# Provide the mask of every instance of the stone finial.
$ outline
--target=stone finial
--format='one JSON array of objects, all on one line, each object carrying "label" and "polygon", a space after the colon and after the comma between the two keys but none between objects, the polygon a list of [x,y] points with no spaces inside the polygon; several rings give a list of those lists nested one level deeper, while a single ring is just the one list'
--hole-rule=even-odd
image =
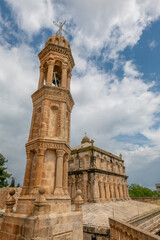
[{"label": "stone finial", "polygon": [[82,192],[79,188],[77,191],[77,193],[76,197],[74,201],[75,205],[75,211],[82,211],[82,205],[84,202],[82,198]]},{"label": "stone finial", "polygon": [[94,141],[92,138],[90,142],[92,147],[93,147]]},{"label": "stone finial", "polygon": [[122,154],[120,152],[119,157],[121,160],[122,158]]},{"label": "stone finial", "polygon": [[13,212],[13,208],[16,202],[16,201],[13,195],[15,194],[15,190],[13,189],[12,188],[9,192],[9,196],[10,195],[6,202],[6,211],[4,212],[9,213],[9,212],[12,213]]},{"label": "stone finial", "polygon": [[35,212],[38,213],[44,213],[46,209],[47,202],[45,196],[44,197],[45,191],[46,190],[42,187],[40,188],[39,189],[39,195],[37,199],[35,201]]}]

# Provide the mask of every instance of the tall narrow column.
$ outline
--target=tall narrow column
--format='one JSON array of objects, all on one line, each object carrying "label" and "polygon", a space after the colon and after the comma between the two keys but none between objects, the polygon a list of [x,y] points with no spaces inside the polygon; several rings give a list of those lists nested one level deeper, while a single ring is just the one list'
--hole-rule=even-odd
[{"label": "tall narrow column", "polygon": [[126,191],[126,195],[127,199],[131,199],[130,198],[128,190],[128,184],[126,182],[125,187]]},{"label": "tall narrow column", "polygon": [[123,199],[123,195],[122,184],[120,182],[119,187],[120,199]]},{"label": "tall narrow column", "polygon": [[29,184],[31,171],[32,163],[31,155],[30,151],[28,151],[26,152],[27,158],[27,162],[26,166],[25,173],[24,181],[22,190],[21,195],[29,194],[28,190],[29,188]]},{"label": "tall narrow column", "polygon": [[118,199],[119,199],[119,193],[117,183],[114,183],[115,194],[115,198]]},{"label": "tall narrow column", "polygon": [[61,86],[62,88],[66,88],[67,86],[66,87],[67,83],[67,65],[65,64],[63,64],[62,69],[62,81]]},{"label": "tall narrow column", "polygon": [[70,73],[68,74],[67,83],[67,89],[70,90],[70,82],[72,74]]},{"label": "tall narrow column", "polygon": [[69,195],[68,190],[68,165],[69,155],[66,155],[64,161],[63,177],[63,187],[65,195]]},{"label": "tall narrow column", "polygon": [[123,191],[124,199],[127,199],[125,187],[125,184],[123,184]]},{"label": "tall narrow column", "polygon": [[99,190],[98,181],[95,179],[93,179],[93,181],[91,185],[92,186],[92,190],[93,202],[99,202]]},{"label": "tall narrow column", "polygon": [[35,187],[33,188],[36,188],[32,191],[35,191],[33,192],[37,194],[37,190],[38,192],[37,188],[41,187],[41,183],[42,175],[43,167],[44,157],[45,149],[38,149],[37,152],[37,159],[36,172],[35,183]]},{"label": "tall narrow column", "polygon": [[48,86],[52,86],[53,75],[54,65],[54,61],[52,60],[50,60],[46,63],[48,63],[48,69],[47,76],[47,80],[46,85]]},{"label": "tall narrow column", "polygon": [[111,195],[112,200],[116,199],[115,198],[115,195],[113,183],[111,181],[110,185]]},{"label": "tall narrow column", "polygon": [[105,196],[104,185],[103,181],[100,181],[100,199],[101,201],[105,201]]},{"label": "tall narrow column", "polygon": [[40,67],[40,75],[39,80],[38,89],[39,89],[43,86],[44,82],[44,76],[45,72],[44,74],[44,68],[42,67]]},{"label": "tall narrow column", "polygon": [[110,200],[110,196],[109,183],[105,183],[105,188],[106,196],[106,200]]},{"label": "tall narrow column", "polygon": [[56,150],[57,159],[56,162],[57,162],[56,167],[56,187],[54,193],[56,195],[64,195],[63,186],[63,157],[65,152],[63,151],[65,150]]}]

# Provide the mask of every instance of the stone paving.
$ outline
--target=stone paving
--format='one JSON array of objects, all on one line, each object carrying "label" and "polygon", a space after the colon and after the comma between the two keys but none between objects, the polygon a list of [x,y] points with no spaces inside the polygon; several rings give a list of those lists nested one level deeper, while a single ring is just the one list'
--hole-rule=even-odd
[{"label": "stone paving", "polygon": [[109,226],[108,218],[110,217],[115,218],[121,220],[125,222],[129,221],[131,219],[147,213],[154,210],[159,209],[159,206],[157,205],[130,200],[126,201],[122,201],[99,203],[87,203],[83,205],[83,224],[86,225],[99,227],[104,228],[110,227]]}]

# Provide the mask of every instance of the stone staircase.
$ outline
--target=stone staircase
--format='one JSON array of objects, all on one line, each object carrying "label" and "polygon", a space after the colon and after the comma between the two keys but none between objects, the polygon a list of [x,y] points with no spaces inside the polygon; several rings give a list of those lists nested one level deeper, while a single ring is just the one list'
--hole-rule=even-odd
[{"label": "stone staircase", "polygon": [[146,213],[147,214],[140,215],[134,218],[129,220],[129,221],[126,222],[130,224],[131,224],[145,231],[149,232],[153,234],[158,234],[156,233],[160,232],[160,208],[155,209],[157,210],[153,210]]}]

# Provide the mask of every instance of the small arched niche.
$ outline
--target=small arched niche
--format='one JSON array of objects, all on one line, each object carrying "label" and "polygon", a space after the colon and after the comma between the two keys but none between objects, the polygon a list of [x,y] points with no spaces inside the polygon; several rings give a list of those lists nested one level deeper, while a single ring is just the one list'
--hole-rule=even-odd
[{"label": "small arched niche", "polygon": [[58,60],[55,61],[55,62],[53,74],[53,81],[52,82],[53,86],[60,87],[61,87],[62,72],[62,62]]},{"label": "small arched niche", "polygon": [[50,107],[49,116],[49,120],[48,135],[50,137],[56,137],[58,134],[58,116],[59,106],[55,104]]}]

